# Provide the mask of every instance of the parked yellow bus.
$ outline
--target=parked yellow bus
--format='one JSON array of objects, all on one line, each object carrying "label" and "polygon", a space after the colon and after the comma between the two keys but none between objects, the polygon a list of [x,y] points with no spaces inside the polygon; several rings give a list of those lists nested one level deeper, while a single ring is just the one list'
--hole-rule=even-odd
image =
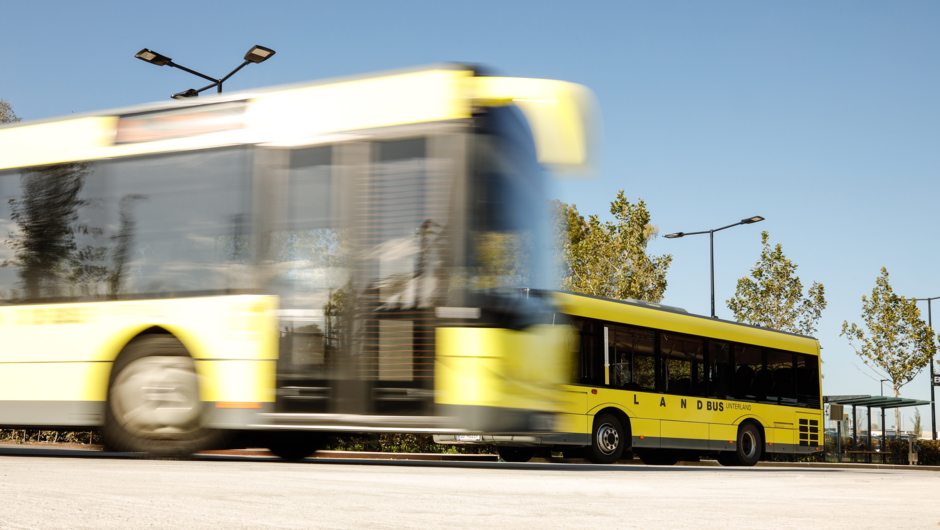
[{"label": "parked yellow bus", "polygon": [[531,436],[486,435],[475,437],[444,435],[436,437],[442,443],[468,442],[496,444],[504,461],[528,461],[539,448],[550,448],[570,456],[583,456],[596,463],[615,463],[629,449],[646,464],[670,465],[682,460],[714,455],[722,465],[754,465],[764,453],[807,454],[821,451],[823,423],[818,341],[814,338],[690,314],[678,308],[637,301],[618,301],[571,293],[552,293],[562,313],[555,320],[578,331],[578,339],[571,349],[575,358],[571,384],[566,386],[569,405],[554,434]]},{"label": "parked yellow bus", "polygon": [[362,432],[432,433],[491,432],[520,435],[551,431],[564,404],[558,384],[569,370],[550,302],[524,298],[517,287],[550,285],[544,170],[581,170],[591,164],[594,98],[584,87],[559,81],[483,76],[464,64],[435,67],[161,103],[0,127],[0,426],[61,429],[100,427],[107,447],[160,455],[182,455],[222,445],[236,433],[255,432],[279,456],[298,459],[313,452],[327,433]]}]

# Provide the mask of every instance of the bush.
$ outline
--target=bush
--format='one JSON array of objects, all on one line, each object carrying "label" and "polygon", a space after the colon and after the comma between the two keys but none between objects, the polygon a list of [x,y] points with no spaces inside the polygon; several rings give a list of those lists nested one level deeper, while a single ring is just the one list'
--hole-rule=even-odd
[{"label": "bush", "polygon": [[484,445],[444,445],[434,443],[432,435],[396,434],[374,434],[370,435],[346,436],[330,436],[325,449],[330,450],[380,452],[407,453],[441,453],[464,454],[488,454],[494,452],[492,447]]},{"label": "bush", "polygon": [[11,443],[62,443],[81,444],[85,445],[90,444],[101,444],[100,432],[96,431],[67,431],[45,430],[21,429],[0,429],[0,442]]}]

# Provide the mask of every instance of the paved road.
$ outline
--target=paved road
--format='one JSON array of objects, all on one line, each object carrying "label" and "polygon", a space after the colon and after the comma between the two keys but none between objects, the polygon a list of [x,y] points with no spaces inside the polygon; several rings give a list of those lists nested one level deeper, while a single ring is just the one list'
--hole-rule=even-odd
[{"label": "paved road", "polygon": [[154,461],[75,451],[4,450],[0,455],[0,528],[425,528],[432,527],[595,528],[599,527],[670,528],[845,528],[878,527],[936,528],[940,520],[940,472],[898,470],[605,466],[566,464],[525,464],[326,460],[289,464],[271,459],[209,456],[189,461]]}]

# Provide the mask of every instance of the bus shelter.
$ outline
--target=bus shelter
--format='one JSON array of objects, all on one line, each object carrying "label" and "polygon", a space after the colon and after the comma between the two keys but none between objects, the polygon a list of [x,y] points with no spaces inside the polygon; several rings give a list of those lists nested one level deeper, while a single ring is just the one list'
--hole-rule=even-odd
[{"label": "bus shelter", "polygon": [[[824,396],[824,403],[831,405],[851,406],[853,422],[852,429],[853,450],[846,452],[853,454],[853,460],[857,460],[859,454],[865,455],[870,464],[872,454],[881,454],[883,459],[886,453],[885,448],[886,433],[885,424],[885,410],[894,409],[932,404],[928,401],[904,398],[881,396],[859,395],[850,396]],[[866,407],[869,426],[868,431],[868,443],[865,450],[859,450],[857,424],[855,420],[858,407]],[[870,423],[871,423],[871,408],[881,409],[881,441],[879,451],[871,451],[872,441]],[[841,431],[839,437],[839,458],[841,461]],[[896,426],[896,434],[900,434],[900,426]]]}]

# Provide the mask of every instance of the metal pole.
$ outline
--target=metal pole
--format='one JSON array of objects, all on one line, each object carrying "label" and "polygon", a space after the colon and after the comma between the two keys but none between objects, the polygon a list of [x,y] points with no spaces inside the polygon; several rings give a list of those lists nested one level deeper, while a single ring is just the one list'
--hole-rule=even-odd
[{"label": "metal pole", "polygon": [[[852,405],[852,419],[853,423],[852,427],[853,437],[853,451],[858,451],[857,428],[857,410],[856,405]],[[857,454],[853,454],[853,463],[857,458]]]},{"label": "metal pole", "polygon": [[[930,386],[931,408],[932,438],[933,440],[937,440],[936,412],[935,407],[935,400],[934,379],[935,375],[934,364],[935,362],[933,356],[931,356],[930,363]],[[932,318],[931,307],[932,298],[928,300],[928,324],[931,329],[931,340],[933,344]],[[920,433],[917,434],[919,438]]]},{"label": "metal pole", "polygon": [[[885,452],[886,448],[885,446],[886,438],[885,410],[885,408],[882,404],[881,411],[881,429],[882,431],[880,452]],[[882,463],[886,463],[883,456],[882,457]]]},{"label": "metal pole", "polygon": [[711,317],[716,319],[715,302],[715,296],[714,273],[714,246],[713,242],[714,230],[709,231],[710,237],[710,268],[711,290]]}]

